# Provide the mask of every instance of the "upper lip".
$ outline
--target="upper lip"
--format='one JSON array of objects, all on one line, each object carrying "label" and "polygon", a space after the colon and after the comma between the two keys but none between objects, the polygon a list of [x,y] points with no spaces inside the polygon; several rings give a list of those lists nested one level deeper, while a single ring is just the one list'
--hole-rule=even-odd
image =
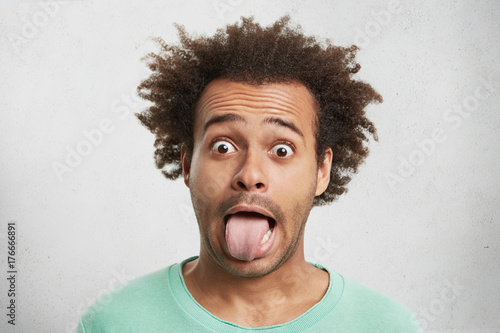
[{"label": "upper lip", "polygon": [[236,205],[229,209],[226,213],[226,221],[228,216],[238,213],[243,212],[253,213],[257,213],[272,219],[273,220],[275,220],[273,216],[270,212],[265,209],[258,206],[240,205]]}]

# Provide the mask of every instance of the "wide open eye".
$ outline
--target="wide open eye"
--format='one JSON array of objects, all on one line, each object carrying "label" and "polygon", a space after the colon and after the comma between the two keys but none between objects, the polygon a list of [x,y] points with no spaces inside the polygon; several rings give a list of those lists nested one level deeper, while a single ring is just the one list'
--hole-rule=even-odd
[{"label": "wide open eye", "polygon": [[232,152],[236,151],[235,147],[230,143],[227,141],[222,140],[218,140],[212,144],[211,149],[217,153],[222,154],[232,153]]},{"label": "wide open eye", "polygon": [[279,157],[287,157],[291,156],[294,152],[292,148],[288,145],[284,144],[276,144],[271,150],[271,154],[275,155]]}]

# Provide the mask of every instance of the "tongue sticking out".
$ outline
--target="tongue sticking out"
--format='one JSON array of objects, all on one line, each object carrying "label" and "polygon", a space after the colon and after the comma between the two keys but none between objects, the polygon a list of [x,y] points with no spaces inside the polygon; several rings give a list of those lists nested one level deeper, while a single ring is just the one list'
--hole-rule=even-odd
[{"label": "tongue sticking out", "polygon": [[226,240],[230,253],[234,258],[245,261],[250,261],[254,259],[261,244],[261,242],[264,236],[269,229],[269,223],[267,218],[260,214],[248,213],[239,213],[229,218],[226,225]]}]

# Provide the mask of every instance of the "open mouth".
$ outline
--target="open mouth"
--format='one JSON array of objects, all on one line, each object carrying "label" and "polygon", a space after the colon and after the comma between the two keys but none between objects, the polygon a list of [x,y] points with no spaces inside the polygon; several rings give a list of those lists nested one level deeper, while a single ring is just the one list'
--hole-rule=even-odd
[{"label": "open mouth", "polygon": [[254,259],[270,248],[272,244],[266,244],[272,237],[276,222],[273,218],[257,212],[251,211],[240,211],[226,215],[224,219],[226,230],[226,241],[229,251],[234,258],[245,261],[250,261]]},{"label": "open mouth", "polygon": [[267,219],[269,225],[269,229],[272,230],[277,222],[272,218],[263,214],[256,212],[240,211],[242,212],[238,212],[231,214],[227,214],[224,218],[224,223],[226,226],[229,219],[229,218],[236,215],[241,216],[247,218],[256,218]]}]

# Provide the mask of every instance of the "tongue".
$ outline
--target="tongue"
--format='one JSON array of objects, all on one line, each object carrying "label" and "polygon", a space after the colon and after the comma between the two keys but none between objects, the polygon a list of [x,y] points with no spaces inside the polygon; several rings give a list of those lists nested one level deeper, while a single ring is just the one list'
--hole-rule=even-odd
[{"label": "tongue", "polygon": [[232,215],[228,220],[226,226],[226,240],[230,253],[234,258],[245,261],[250,261],[254,259],[264,236],[269,229],[268,219],[262,215],[254,214],[248,214],[238,213],[240,214]]}]

